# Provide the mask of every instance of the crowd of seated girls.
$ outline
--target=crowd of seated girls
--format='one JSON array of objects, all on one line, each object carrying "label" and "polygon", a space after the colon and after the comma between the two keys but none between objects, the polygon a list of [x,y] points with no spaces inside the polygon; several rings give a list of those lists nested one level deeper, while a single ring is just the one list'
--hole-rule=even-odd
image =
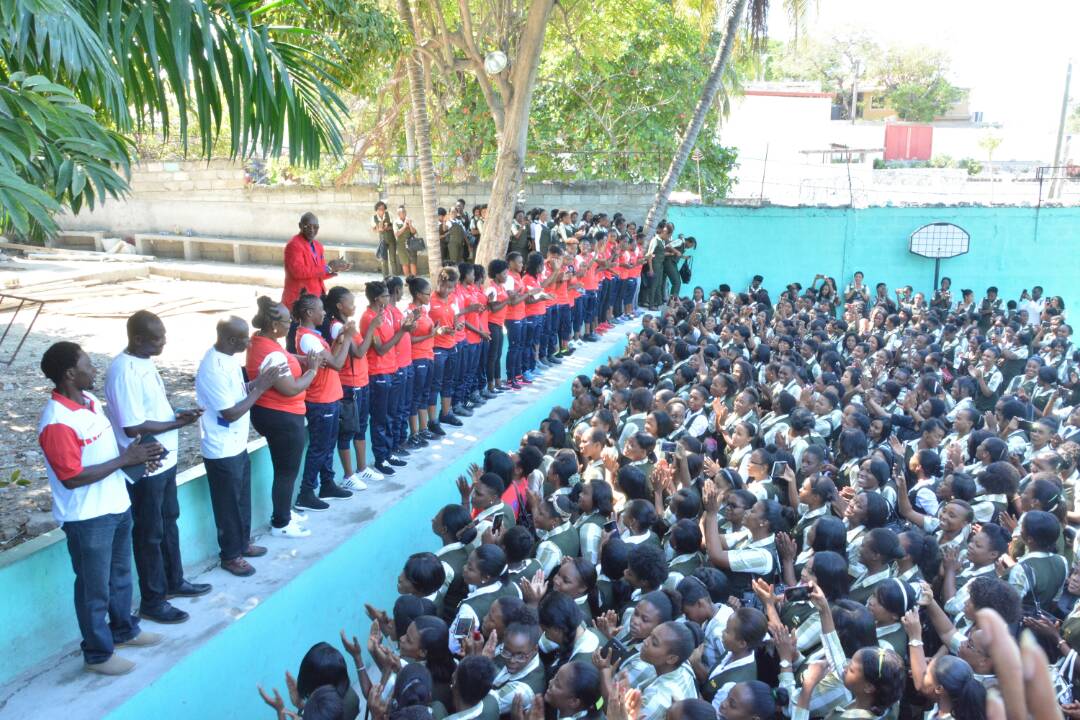
[{"label": "crowd of seated girls", "polygon": [[[341,633],[344,653],[322,642],[305,655],[288,694],[305,718],[354,718],[363,708],[378,720],[614,719],[622,720],[924,719],[1026,717],[1025,691],[1034,717],[1080,717],[1080,705],[1073,702],[1080,637],[1080,568],[1074,562],[1080,499],[1075,490],[1080,452],[1080,386],[1061,299],[1041,305],[1041,317],[1030,323],[1031,300],[1003,305],[995,290],[978,303],[968,290],[955,304],[945,283],[928,301],[907,289],[891,297],[882,284],[871,299],[859,275],[840,298],[834,282],[770,294],[759,276],[743,291],[694,289],[690,298],[674,298],[629,336],[625,354],[572,381],[572,397],[512,448],[492,449],[455,484],[460,497],[431,518],[432,547],[403,559],[393,608],[365,608],[372,624],[365,634]],[[277,693],[263,696],[284,715],[286,702]]]}]

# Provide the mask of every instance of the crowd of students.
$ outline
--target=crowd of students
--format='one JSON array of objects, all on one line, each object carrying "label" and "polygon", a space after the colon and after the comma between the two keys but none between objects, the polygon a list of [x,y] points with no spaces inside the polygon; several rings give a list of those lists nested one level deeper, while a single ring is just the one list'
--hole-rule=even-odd
[{"label": "crowd of students", "polygon": [[[306,537],[304,515],[363,486],[368,426],[377,472],[390,473],[452,421],[571,348],[556,330],[581,307],[582,331],[636,316],[625,354],[573,381],[572,398],[513,448],[491,448],[457,485],[461,501],[444,506],[430,522],[439,546],[404,558],[393,608],[366,607],[372,623],[363,643],[343,631],[344,654],[326,642],[312,647],[288,681],[289,700],[305,718],[356,718],[362,703],[379,720],[567,717],[597,719],[947,718],[1028,717],[1080,716],[1073,699],[1080,634],[1080,568],[1073,565],[1080,506],[1075,490],[1080,449],[1080,375],[1063,301],[1036,288],[1005,304],[991,287],[980,302],[966,289],[954,301],[948,278],[929,296],[880,284],[871,293],[858,272],[842,293],[830,277],[770,293],[759,275],[745,288],[694,289],[642,317],[633,303],[599,313],[586,286],[572,289],[563,262],[596,251],[583,234],[572,251],[562,239],[524,259],[515,250],[483,271],[470,263],[441,269],[433,281],[413,276],[367,283],[365,311],[343,286],[320,294],[319,284],[342,268],[323,263],[307,215],[298,238],[318,271],[285,288],[291,305],[260,297],[252,335],[242,319],[224,320],[196,378],[200,408],[174,411],[149,360],[165,345],[164,324],[146,312],[128,321],[129,346],[106,375],[107,414],[91,394],[95,370],[77,344],[57,343],[44,356],[41,368],[57,387],[42,417],[41,444],[77,578],[75,596],[87,668],[112,675],[132,669],[113,649],[159,642],[132,617],[128,557],[134,537],[142,600],[139,617],[170,623],[168,597],[210,591],[183,580],[175,538],[175,446],[175,427],[199,420],[224,568],[241,576],[255,571],[244,559],[266,552],[251,542],[247,422],[267,439],[274,469],[272,535]],[[500,310],[508,372],[489,368]],[[618,294],[623,279],[599,277],[594,296]],[[336,444],[346,473],[337,483],[331,460]],[[279,693],[262,695],[282,715],[289,713]],[[513,305],[524,306],[524,319],[511,330]]]},{"label": "crowd of students", "polygon": [[[744,289],[694,290],[642,318],[623,355],[574,380],[569,407],[558,407],[515,448],[493,448],[457,484],[461,501],[443,507],[430,523],[439,546],[404,558],[393,608],[366,608],[372,623],[364,642],[342,631],[343,653],[328,643],[317,644],[301,660],[296,680],[287,674],[291,704],[306,718],[354,718],[364,704],[375,718],[600,718],[723,720],[790,718],[895,718],[1078,717],[1076,659],[1080,644],[1080,569],[1074,562],[1080,500],[1074,492],[1080,455],[1080,362],[1060,297],[1046,298],[1038,287],[1005,304],[990,287],[980,302],[969,289],[954,301],[948,278],[928,297],[906,286],[891,293],[882,282],[871,292],[859,272],[841,293],[831,277],[769,293],[759,275]],[[262,693],[281,716],[290,712],[279,692]]]}]

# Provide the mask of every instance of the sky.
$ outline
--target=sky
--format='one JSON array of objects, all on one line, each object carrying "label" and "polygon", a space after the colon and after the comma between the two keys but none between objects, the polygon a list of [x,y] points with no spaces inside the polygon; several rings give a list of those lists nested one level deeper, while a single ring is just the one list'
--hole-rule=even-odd
[{"label": "sky", "polygon": [[[1064,87],[1066,68],[1070,54],[1074,63],[1071,97],[1080,99],[1080,0],[1027,0],[1021,3],[987,0],[816,0],[816,9],[812,5],[805,29],[814,37],[823,38],[851,27],[865,31],[881,45],[923,44],[948,50],[951,55],[954,84],[970,88],[970,110],[983,112],[985,122],[998,122],[1011,131],[1056,132]],[[770,3],[769,35],[776,40],[789,40],[792,33],[780,0]]]}]

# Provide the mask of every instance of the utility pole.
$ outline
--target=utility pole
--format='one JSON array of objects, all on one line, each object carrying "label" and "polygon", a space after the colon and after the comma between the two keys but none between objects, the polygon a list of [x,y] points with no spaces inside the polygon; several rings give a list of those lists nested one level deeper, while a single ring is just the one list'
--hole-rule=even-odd
[{"label": "utility pole", "polygon": [[860,67],[858,62],[856,61],[854,65],[854,71],[852,81],[852,96],[850,112],[851,112],[851,124],[854,125],[856,120],[857,110],[857,86]]},{"label": "utility pole", "polygon": [[1051,180],[1051,185],[1048,195],[1048,199],[1054,199],[1060,193],[1062,181],[1058,174],[1064,161],[1062,157],[1063,143],[1069,103],[1072,68],[1072,62],[1070,58],[1067,67],[1065,85],[1056,143]]}]

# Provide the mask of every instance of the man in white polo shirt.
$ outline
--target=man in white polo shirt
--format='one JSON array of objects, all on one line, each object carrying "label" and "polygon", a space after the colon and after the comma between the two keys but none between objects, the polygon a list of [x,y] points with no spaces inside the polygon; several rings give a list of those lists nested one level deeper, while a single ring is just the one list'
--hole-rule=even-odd
[{"label": "man in white polo shirt", "polygon": [[192,597],[209,593],[211,585],[190,583],[184,579],[177,524],[179,513],[176,480],[178,428],[195,422],[203,412],[197,408],[174,412],[165,392],[164,385],[151,358],[160,354],[164,348],[166,335],[162,321],[152,313],[139,310],[127,320],[128,346],[112,361],[106,373],[105,388],[107,411],[119,448],[126,448],[139,437],[152,436],[164,447],[165,453],[156,472],[133,482],[128,489],[132,504],[134,553],[141,598],[139,616],[158,623],[173,624],[186,621],[189,614],[167,602],[171,597]]},{"label": "man in white polo shirt", "polygon": [[155,468],[163,448],[157,443],[131,444],[120,454],[112,430],[99,401],[90,392],[97,372],[86,353],[75,343],[64,341],[52,345],[43,355],[40,369],[56,386],[43,411],[39,425],[39,443],[43,451],[52,495],[53,515],[64,531],[76,578],[74,600],[86,670],[108,675],[120,675],[131,671],[134,663],[113,653],[115,647],[153,646],[163,639],[157,634],[140,630],[138,618],[132,615],[131,550],[131,514],[123,468],[144,465]]},{"label": "man in white polo shirt", "polygon": [[205,354],[198,369],[195,381],[197,402],[204,412],[200,420],[201,444],[220,549],[221,567],[234,575],[245,577],[254,574],[255,570],[244,558],[263,556],[267,548],[251,544],[250,464],[247,449],[250,426],[250,409],[261,395],[280,376],[289,371],[286,365],[266,366],[251,383],[245,383],[241,366],[235,356],[246,351],[250,342],[248,324],[242,319],[234,316],[217,322],[217,341]]}]

